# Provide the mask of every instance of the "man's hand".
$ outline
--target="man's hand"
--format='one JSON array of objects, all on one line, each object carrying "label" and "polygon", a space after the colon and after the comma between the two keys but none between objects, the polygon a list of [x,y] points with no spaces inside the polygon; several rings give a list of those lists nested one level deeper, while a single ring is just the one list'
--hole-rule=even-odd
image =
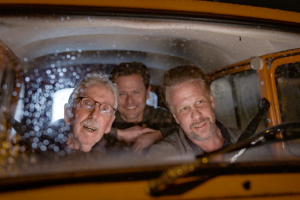
[{"label": "man's hand", "polygon": [[138,137],[144,134],[145,133],[152,132],[156,131],[156,130],[149,128],[145,128],[138,126],[134,126],[127,129],[122,130],[120,129],[117,130],[117,139],[121,141],[129,142],[136,141]]},{"label": "man's hand", "polygon": [[140,154],[144,149],[162,139],[164,139],[163,138],[162,134],[160,130],[155,130],[151,129],[154,131],[145,133],[144,134],[139,136],[132,147],[133,151],[138,154]]}]

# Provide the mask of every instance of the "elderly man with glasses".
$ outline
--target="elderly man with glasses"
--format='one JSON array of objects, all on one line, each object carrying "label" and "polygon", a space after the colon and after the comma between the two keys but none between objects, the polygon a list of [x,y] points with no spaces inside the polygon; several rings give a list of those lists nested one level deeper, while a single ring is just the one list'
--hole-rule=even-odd
[{"label": "elderly man with glasses", "polygon": [[115,113],[118,103],[118,90],[116,85],[110,81],[108,75],[101,73],[91,73],[81,80],[72,93],[67,104],[65,104],[65,110],[64,121],[60,120],[60,122],[52,126],[52,130],[59,133],[55,137],[55,142],[60,145],[53,147],[54,151],[66,150],[70,149],[84,151],[84,152],[95,151],[105,152],[103,135],[110,132],[112,124],[115,118]]}]

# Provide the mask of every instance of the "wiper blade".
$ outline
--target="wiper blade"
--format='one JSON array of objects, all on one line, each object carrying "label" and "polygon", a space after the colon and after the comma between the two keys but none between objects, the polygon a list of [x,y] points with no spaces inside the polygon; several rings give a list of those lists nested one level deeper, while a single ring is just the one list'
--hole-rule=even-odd
[{"label": "wiper blade", "polygon": [[246,128],[240,136],[237,142],[243,141],[244,140],[250,137],[255,133],[257,128],[265,113],[269,110],[270,106],[270,105],[269,101],[265,98],[262,98],[260,102],[260,107],[259,111]]},{"label": "wiper blade", "polygon": [[[214,158],[219,155],[257,146],[268,143],[298,139],[300,138],[300,122],[287,122],[289,123],[284,123],[267,129],[259,133],[254,135],[247,139],[236,144],[210,153],[205,153],[201,155],[197,156],[197,158],[194,162],[189,164],[185,164],[175,167],[169,169],[156,179],[151,180],[147,189],[148,193],[153,196],[158,196],[170,185],[177,179],[185,176],[195,171],[201,167],[201,166],[205,165]],[[211,176],[207,176],[207,180],[216,176],[216,174],[212,174]],[[278,137],[276,133],[281,133],[281,137]]]}]

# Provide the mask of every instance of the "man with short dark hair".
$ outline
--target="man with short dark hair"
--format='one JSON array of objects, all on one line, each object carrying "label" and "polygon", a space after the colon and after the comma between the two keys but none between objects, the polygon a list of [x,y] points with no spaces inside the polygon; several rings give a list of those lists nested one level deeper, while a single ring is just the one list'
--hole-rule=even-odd
[{"label": "man with short dark hair", "polygon": [[170,155],[201,154],[204,152],[211,152],[232,144],[236,142],[237,140],[236,136],[227,128],[222,124],[216,120],[214,109],[215,105],[214,99],[206,76],[201,69],[195,66],[188,65],[186,66],[180,66],[171,69],[164,74],[162,83],[164,100],[172,113],[176,121],[180,125],[180,129],[167,137],[162,141],[151,147],[150,151],[150,155],[163,156]]},{"label": "man with short dark hair", "polygon": [[109,135],[111,137],[106,137],[108,146],[118,151],[134,151],[140,153],[146,148],[160,140],[174,131],[177,127],[176,123],[171,113],[164,109],[160,108],[156,108],[146,105],[146,100],[148,99],[151,88],[149,84],[150,80],[150,72],[144,64],[136,62],[130,63],[122,63],[114,67],[111,73],[111,80],[118,85],[120,93],[118,111],[116,114],[116,119],[112,125],[112,129]]}]

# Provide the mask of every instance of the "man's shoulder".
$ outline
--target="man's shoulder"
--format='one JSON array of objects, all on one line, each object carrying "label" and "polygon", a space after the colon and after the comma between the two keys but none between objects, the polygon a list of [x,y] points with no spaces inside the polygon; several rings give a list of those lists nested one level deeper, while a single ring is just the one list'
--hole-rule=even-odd
[{"label": "man's shoulder", "polygon": [[153,106],[149,106],[147,105],[144,111],[144,115],[143,119],[144,123],[145,121],[149,121],[151,123],[156,124],[156,123],[161,125],[164,126],[168,125],[174,126],[171,124],[176,124],[175,120],[173,117],[172,113],[167,110],[167,109],[159,107],[155,108]]},{"label": "man's shoulder", "polygon": [[179,131],[177,130],[171,134],[164,138],[164,139],[153,145],[151,147],[149,151],[149,157],[156,157],[154,156],[163,157],[175,155],[182,155],[182,149],[183,147]]},{"label": "man's shoulder", "polygon": [[175,143],[179,140],[181,140],[180,138],[180,134],[178,129],[176,130],[171,134],[169,135],[159,142],[157,144],[161,142],[162,143]]},{"label": "man's shoulder", "polygon": [[241,131],[237,129],[230,128],[226,126],[221,122],[220,121],[216,121],[218,127],[221,131],[222,135],[225,139],[229,137],[229,138],[233,145],[234,144],[237,142],[238,138],[238,137],[241,133]]},{"label": "man's shoulder", "polygon": [[156,108],[152,106],[146,105],[145,109],[144,110],[144,114],[153,114],[164,113],[171,114],[168,109],[161,107],[156,107]]}]

